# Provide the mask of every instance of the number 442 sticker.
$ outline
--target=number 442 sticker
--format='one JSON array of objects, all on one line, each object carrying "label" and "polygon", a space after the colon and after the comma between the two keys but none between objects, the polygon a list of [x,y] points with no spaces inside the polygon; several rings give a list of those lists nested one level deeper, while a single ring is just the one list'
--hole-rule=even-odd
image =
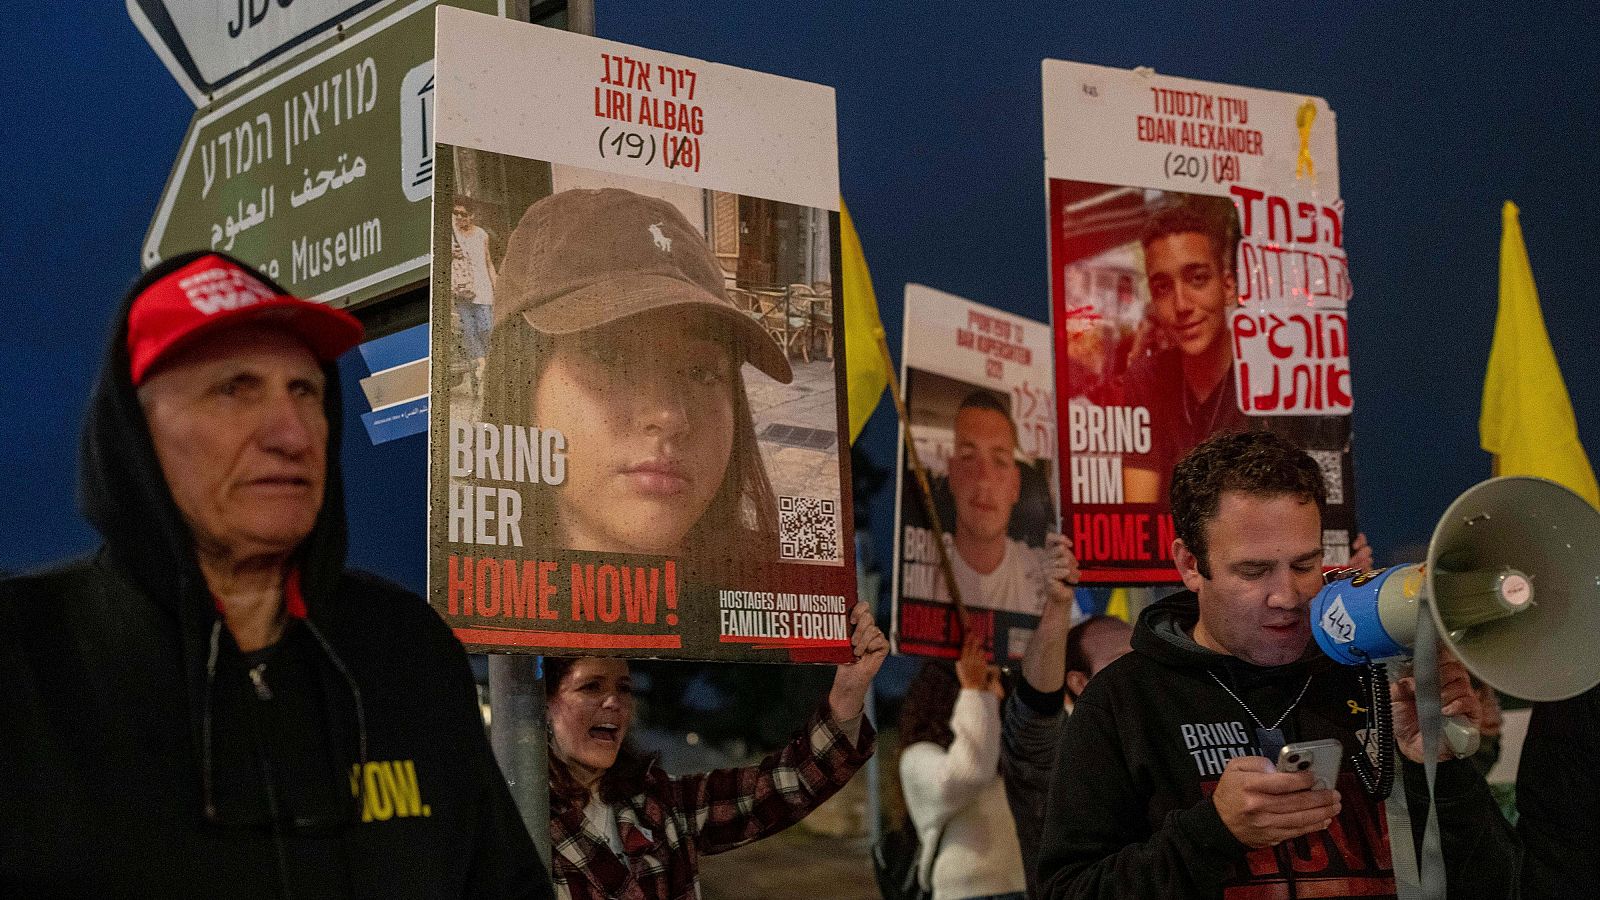
[{"label": "number 442 sticker", "polygon": [[1336,595],[1332,603],[1326,607],[1320,620],[1319,625],[1328,636],[1337,643],[1345,644],[1353,642],[1356,629],[1343,601],[1342,595]]}]

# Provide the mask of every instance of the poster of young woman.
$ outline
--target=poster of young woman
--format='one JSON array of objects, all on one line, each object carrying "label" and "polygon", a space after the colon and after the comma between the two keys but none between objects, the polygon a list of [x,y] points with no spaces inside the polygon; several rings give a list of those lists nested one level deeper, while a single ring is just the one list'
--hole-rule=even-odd
[{"label": "poster of young woman", "polygon": [[465,645],[480,650],[723,660],[836,662],[850,659],[848,612],[856,601],[841,334],[835,332],[838,186],[833,92],[824,87],[493,17],[441,10],[438,27],[430,449],[430,600]]},{"label": "poster of young woman", "polygon": [[1322,99],[1047,59],[1043,67],[1050,276],[1057,369],[1064,528],[1073,541],[1085,583],[1128,584],[1177,582],[1170,551],[1174,534],[1168,493],[1173,465],[1212,433],[1257,428],[1280,432],[1310,452],[1324,470],[1329,504],[1323,519],[1328,564],[1347,560],[1355,524],[1350,422],[1352,399],[1347,308],[1353,293],[1344,246],[1334,114]]},{"label": "poster of young woman", "polygon": [[921,285],[906,286],[902,377],[912,439],[929,479],[941,532],[931,523],[902,438],[898,491],[892,639],[896,652],[950,658],[959,654],[961,633],[939,561],[937,540],[946,546],[971,629],[983,633],[997,660],[1019,659],[1042,611],[1046,586],[1045,535],[1057,529],[1057,429],[1049,326]]}]

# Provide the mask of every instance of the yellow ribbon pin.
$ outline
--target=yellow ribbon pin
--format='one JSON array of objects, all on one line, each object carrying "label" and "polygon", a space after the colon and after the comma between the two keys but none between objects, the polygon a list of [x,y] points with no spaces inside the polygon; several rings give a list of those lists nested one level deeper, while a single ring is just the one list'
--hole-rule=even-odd
[{"label": "yellow ribbon pin", "polygon": [[1420,566],[1407,574],[1401,584],[1403,596],[1407,599],[1413,599],[1417,597],[1425,584],[1425,566]]},{"label": "yellow ribbon pin", "polygon": [[1296,177],[1314,177],[1314,162],[1310,152],[1310,142],[1311,130],[1317,114],[1316,106],[1311,100],[1307,100],[1298,109],[1296,116],[1296,125],[1299,132],[1300,144],[1296,167]]},{"label": "yellow ribbon pin", "polygon": [[1364,713],[1368,711],[1366,708],[1362,707],[1354,700],[1347,700],[1347,705],[1353,714],[1357,714]]}]

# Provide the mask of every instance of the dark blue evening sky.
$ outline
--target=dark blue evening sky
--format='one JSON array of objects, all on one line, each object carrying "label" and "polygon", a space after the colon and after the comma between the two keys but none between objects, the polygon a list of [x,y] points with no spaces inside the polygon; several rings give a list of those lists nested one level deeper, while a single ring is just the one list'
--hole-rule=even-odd
[{"label": "dark blue evening sky", "polygon": [[[1488,474],[1489,458],[1477,448],[1477,415],[1494,314],[1501,200],[1518,201],[1551,335],[1593,457],[1600,426],[1600,357],[1588,346],[1600,318],[1590,296],[1600,241],[1600,71],[1593,65],[1600,15],[1590,3],[1482,4],[1476,13],[1426,4],[1277,3],[765,2],[633,3],[598,0],[599,32],[606,37],[832,85],[837,88],[843,189],[857,221],[897,352],[903,283],[914,280],[1039,319],[1047,316],[1039,60],[1054,57],[1324,96],[1337,113],[1351,271],[1358,510],[1382,560],[1415,557],[1450,498]],[[136,270],[138,247],[193,108],[130,22],[121,1],[24,5],[1,36],[9,114],[2,130],[0,301],[0,419],[8,444],[0,468],[0,570],[24,568],[95,545],[74,501],[76,434],[111,309]],[[423,570],[424,443],[420,437],[373,449],[353,422],[346,458],[355,562],[420,588]],[[878,463],[892,466],[895,422],[886,402],[863,438]],[[892,498],[887,491],[871,508],[878,547],[887,547]],[[356,411],[358,363],[347,367],[347,408]]]}]

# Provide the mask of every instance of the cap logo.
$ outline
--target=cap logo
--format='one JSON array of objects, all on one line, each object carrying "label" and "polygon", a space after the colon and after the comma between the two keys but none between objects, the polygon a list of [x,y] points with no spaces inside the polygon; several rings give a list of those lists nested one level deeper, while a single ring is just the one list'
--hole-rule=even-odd
[{"label": "cap logo", "polygon": [[251,306],[261,302],[274,299],[275,295],[270,288],[241,269],[230,267],[218,267],[209,269],[181,279],[178,284],[193,308],[207,316],[221,312]]},{"label": "cap logo", "polygon": [[664,253],[671,253],[672,239],[666,236],[661,229],[662,223],[658,222],[648,226],[648,230],[656,247]]}]

